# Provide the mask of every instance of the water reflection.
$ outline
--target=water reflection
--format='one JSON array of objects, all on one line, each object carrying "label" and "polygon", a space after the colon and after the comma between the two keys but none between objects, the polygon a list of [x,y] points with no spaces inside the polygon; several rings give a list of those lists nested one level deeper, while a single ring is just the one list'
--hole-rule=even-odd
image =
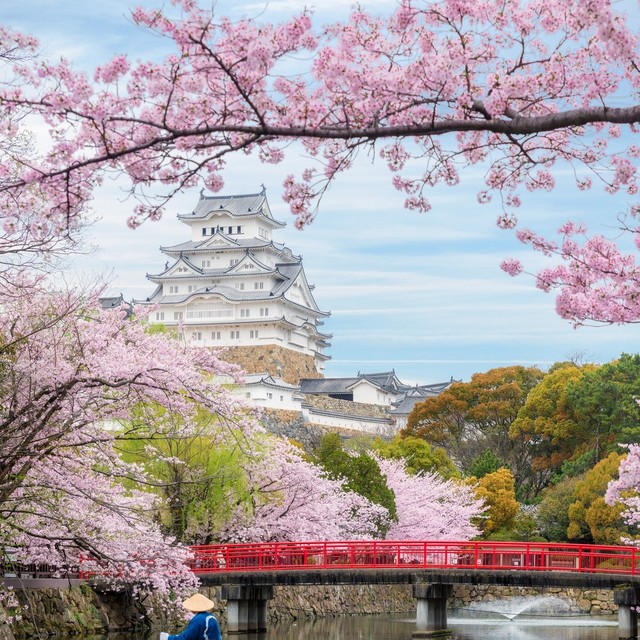
[{"label": "water reflection", "polygon": [[[451,640],[549,640],[617,640],[617,625],[612,619],[602,620],[582,616],[574,617],[550,618],[545,616],[516,618],[511,620],[505,618],[474,616],[470,617],[468,613],[453,612],[449,618],[449,626],[452,630]],[[267,633],[237,634],[227,636],[223,631],[223,639],[236,640],[411,640],[416,619],[406,616],[392,617],[386,616],[356,616],[297,621],[272,625]],[[159,631],[127,633],[113,633],[107,636],[93,636],[82,640],[158,640]]]}]

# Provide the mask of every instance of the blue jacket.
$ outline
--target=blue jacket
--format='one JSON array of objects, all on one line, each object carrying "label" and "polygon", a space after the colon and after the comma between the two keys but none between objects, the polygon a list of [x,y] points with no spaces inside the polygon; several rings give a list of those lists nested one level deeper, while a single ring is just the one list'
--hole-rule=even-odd
[{"label": "blue jacket", "polygon": [[221,640],[221,635],[219,625],[217,620],[211,613],[205,612],[200,612],[193,617],[184,631],[176,635],[169,635],[169,640]]}]

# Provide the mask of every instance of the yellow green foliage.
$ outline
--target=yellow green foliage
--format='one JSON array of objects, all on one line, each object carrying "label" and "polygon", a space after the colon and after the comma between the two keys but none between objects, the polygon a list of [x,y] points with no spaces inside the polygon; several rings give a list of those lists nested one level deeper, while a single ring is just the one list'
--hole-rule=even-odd
[{"label": "yellow green foliage", "polygon": [[510,437],[535,442],[536,454],[531,465],[537,469],[558,469],[564,460],[571,459],[590,446],[592,434],[588,424],[575,411],[568,391],[583,378],[585,374],[596,369],[592,364],[580,367],[569,363],[554,369],[529,393],[525,404],[510,428]]},{"label": "yellow green foliage", "polygon": [[386,459],[400,459],[404,461],[408,472],[414,474],[422,472],[435,472],[447,479],[459,476],[459,472],[443,448],[432,446],[421,438],[413,436],[403,437],[397,434],[391,442],[377,438],[372,445],[374,452]]},{"label": "yellow green foliage", "polygon": [[569,523],[567,531],[568,538],[573,541],[586,542],[592,542],[598,544],[620,544],[620,537],[628,533],[621,516],[624,506],[619,504],[613,505],[607,505],[604,500],[604,495],[610,481],[617,477],[619,465],[623,456],[614,452],[602,460],[584,475],[576,484],[574,492],[574,500],[568,509]]},{"label": "yellow green foliage", "polygon": [[485,537],[501,529],[511,529],[514,525],[516,517],[520,509],[520,505],[515,496],[515,478],[508,468],[504,467],[492,473],[485,475],[479,480],[471,477],[468,481],[476,485],[476,496],[484,501],[487,506],[486,517],[482,525],[483,533]]}]

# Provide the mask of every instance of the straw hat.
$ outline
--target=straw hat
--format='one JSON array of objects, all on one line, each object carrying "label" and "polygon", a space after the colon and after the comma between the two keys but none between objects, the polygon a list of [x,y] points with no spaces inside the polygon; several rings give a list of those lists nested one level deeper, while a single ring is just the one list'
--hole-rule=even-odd
[{"label": "straw hat", "polygon": [[184,608],[190,611],[195,613],[208,611],[214,607],[214,602],[209,599],[201,594],[197,593],[187,599],[182,603]]}]

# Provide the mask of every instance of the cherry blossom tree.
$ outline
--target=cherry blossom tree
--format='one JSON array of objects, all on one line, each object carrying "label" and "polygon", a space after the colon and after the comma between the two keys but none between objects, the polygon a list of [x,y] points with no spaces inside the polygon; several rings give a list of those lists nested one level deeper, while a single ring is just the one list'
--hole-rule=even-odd
[{"label": "cherry blossom tree", "polygon": [[219,534],[222,541],[239,542],[370,539],[376,537],[380,528],[385,528],[389,519],[388,511],[382,506],[372,503],[357,493],[347,490],[342,481],[330,479],[322,468],[305,460],[302,451],[284,439],[270,437],[263,443],[261,455],[248,460],[245,468],[251,493],[249,501],[243,501],[231,516],[228,524]]},{"label": "cherry blossom tree", "polygon": [[478,535],[480,531],[473,523],[484,511],[483,501],[476,499],[474,488],[459,483],[454,480],[445,480],[435,472],[408,473],[404,461],[396,459],[378,459],[381,469],[386,476],[388,485],[395,492],[397,521],[392,523],[387,533],[387,538],[394,540],[468,540]]},{"label": "cherry blossom tree", "polygon": [[[16,275],[28,269],[30,274],[29,288],[33,288],[41,279],[35,274],[46,274],[55,268],[57,259],[81,250],[80,230],[86,219],[84,205],[79,204],[74,213],[64,219],[53,220],[46,195],[36,183],[15,190],[11,187],[28,165],[39,162],[36,139],[23,124],[24,113],[3,109],[0,118],[0,200],[1,211],[0,220],[0,285],[4,286],[3,295],[19,295],[27,285],[26,279],[20,279],[20,287],[16,287]],[[0,67],[5,75],[4,83],[0,82],[0,91],[11,91],[24,66],[34,61],[37,43],[32,37],[10,33],[0,25]],[[16,77],[12,80],[7,68],[12,68]]]},{"label": "cherry blossom tree", "polygon": [[640,444],[625,445],[629,452],[621,460],[618,470],[618,478],[611,481],[608,485],[605,495],[605,502],[609,505],[621,505],[626,509],[622,513],[622,518],[635,534],[631,537],[621,539],[624,543],[638,545],[640,542],[637,535],[638,527],[640,523]]},{"label": "cherry blossom tree", "polygon": [[[135,9],[131,14],[136,23],[165,37],[170,51],[164,60],[133,63],[123,53],[96,69],[92,77],[75,71],[67,61],[52,62],[8,54],[5,58],[11,80],[0,88],[0,138],[16,139],[23,124],[40,117],[49,128],[51,140],[40,158],[21,159],[17,153],[4,153],[0,162],[1,192],[21,205],[24,191],[36,185],[50,205],[37,216],[42,227],[64,231],[81,219],[93,189],[111,170],[128,176],[131,190],[141,200],[129,221],[132,227],[161,215],[163,205],[176,191],[202,183],[214,191],[221,189],[227,156],[255,152],[263,162],[281,163],[294,140],[300,140],[309,159],[298,175],[285,177],[285,196],[301,227],[314,218],[321,196],[338,175],[349,170],[358,154],[378,155],[388,167],[395,187],[406,195],[405,206],[422,212],[430,209],[428,190],[437,185],[457,186],[470,165],[485,170],[484,184],[478,186],[478,200],[484,203],[497,200],[499,227],[515,228],[523,191],[552,191],[560,169],[569,169],[578,190],[600,184],[607,192],[636,196],[639,147],[632,139],[640,118],[638,36],[631,21],[609,0],[399,0],[394,13],[380,17],[356,8],[347,22],[316,28],[306,11],[279,25],[215,17],[192,0],[173,0],[183,14],[173,19],[159,9]],[[559,264],[539,271],[537,283],[544,290],[558,289],[557,312],[574,322],[628,323],[640,320],[638,269],[633,254],[625,254],[615,243],[600,236],[589,237],[580,223],[568,222],[560,227],[560,240],[544,238],[530,229],[517,229],[518,238],[536,250],[559,257]],[[36,43],[28,37],[3,30],[0,35],[4,52],[36,51]],[[633,204],[621,226],[638,239],[638,207]],[[27,214],[24,206],[2,214],[5,231]],[[513,276],[523,271],[520,262],[506,259],[502,267]]]},{"label": "cherry blossom tree", "polygon": [[203,408],[217,417],[216,428],[221,434],[231,429],[238,435],[260,429],[252,412],[217,381],[220,376],[235,377],[238,371],[209,350],[187,349],[179,341],[164,333],[150,333],[123,308],[105,311],[98,305],[98,292],[48,293],[2,298],[3,312],[0,316],[0,544],[16,561],[53,564],[62,571],[79,565],[83,571],[97,571],[105,578],[167,593],[193,588],[194,578],[183,566],[189,551],[163,535],[153,516],[156,510],[152,494],[143,490],[152,480],[139,465],[124,462],[115,447],[120,438],[135,436],[150,440],[179,436],[172,428],[176,421],[170,417],[179,413],[182,433],[188,436]]}]

